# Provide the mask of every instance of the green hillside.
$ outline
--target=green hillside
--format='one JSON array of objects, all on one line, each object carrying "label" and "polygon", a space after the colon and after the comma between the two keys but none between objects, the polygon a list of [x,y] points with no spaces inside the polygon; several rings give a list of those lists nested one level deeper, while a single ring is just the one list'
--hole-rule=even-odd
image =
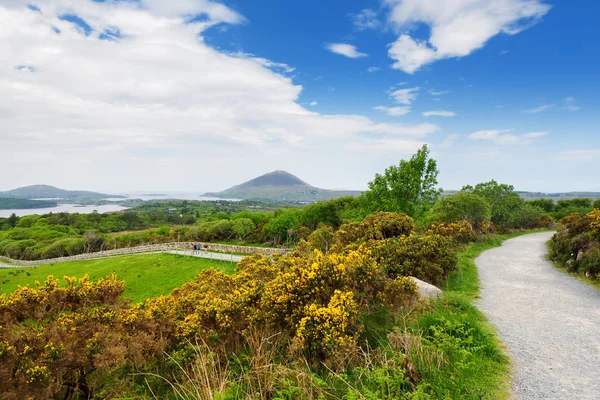
[{"label": "green hillside", "polygon": [[34,185],[23,187],[4,192],[0,192],[0,197],[7,198],[30,199],[68,199],[72,200],[83,199],[95,199],[113,197],[121,197],[90,191],[70,191],[47,185]]},{"label": "green hillside", "polygon": [[13,209],[34,209],[41,208],[54,207],[58,204],[54,201],[47,201],[23,199],[11,198],[0,198],[0,210]]}]

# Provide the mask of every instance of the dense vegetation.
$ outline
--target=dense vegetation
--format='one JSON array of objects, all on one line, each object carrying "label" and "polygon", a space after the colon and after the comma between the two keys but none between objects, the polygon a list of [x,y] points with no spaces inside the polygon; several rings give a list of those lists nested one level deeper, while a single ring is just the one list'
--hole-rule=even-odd
[{"label": "dense vegetation", "polygon": [[[209,269],[170,294],[132,305],[122,298],[126,286],[113,275],[96,281],[64,277],[63,287],[52,276],[36,288],[22,287],[8,297],[0,296],[0,391],[11,397],[58,398],[134,396],[153,394],[161,398],[186,398],[185,393],[202,398],[416,398],[497,398],[497,372],[506,370],[506,361],[491,333],[484,328],[481,315],[470,305],[467,297],[449,296],[428,306],[417,300],[415,283],[407,275],[440,284],[459,267],[457,251],[461,241],[476,234],[467,223],[444,226],[446,236],[418,231],[411,217],[394,213],[375,213],[358,223],[343,224],[338,230],[328,227],[318,228],[290,255],[273,260],[262,256],[252,256],[239,263],[233,276]],[[471,236],[460,232],[469,227]]]},{"label": "dense vegetation", "polygon": [[45,208],[56,207],[57,205],[56,201],[38,200],[19,199],[9,198],[4,198],[0,197],[0,209],[6,210],[15,209],[28,209]]},{"label": "dense vegetation", "polygon": [[[156,398],[365,399],[430,399],[437,398],[494,399],[504,396],[502,389],[508,362],[481,314],[470,304],[477,292],[477,273],[472,261],[478,252],[498,240],[494,233],[550,226],[554,221],[543,208],[520,199],[511,186],[490,182],[465,187],[460,193],[440,199],[435,161],[429,159],[427,147],[375,179],[364,196],[312,204],[302,209],[225,212],[182,209],[162,212],[137,211],[104,215],[50,215],[8,220],[0,245],[2,253],[24,257],[50,256],[59,246],[87,251],[147,241],[194,239],[229,240],[297,244],[292,254],[281,257],[250,256],[238,264],[234,275],[213,269],[204,270],[193,280],[193,267],[177,276],[179,288],[163,296],[173,284],[152,286],[165,269],[153,276],[153,267],[136,256],[127,261],[140,260],[138,267],[119,264],[119,259],[98,261],[95,276],[81,276],[82,270],[69,272],[67,264],[57,267],[66,274],[61,283],[51,276],[34,287],[21,287],[11,294],[0,296],[0,390],[8,398],[99,398],[151,396]],[[412,276],[448,289],[444,298],[427,303],[420,300]],[[137,287],[136,294],[125,292],[127,286],[113,274],[100,278],[99,271],[116,271]],[[17,279],[42,270],[7,272],[5,280]],[[132,275],[145,279],[147,290]],[[166,219],[168,224],[147,228]],[[127,296],[142,301],[132,305]],[[211,207],[186,203],[186,207]],[[589,228],[596,229],[592,217]]]},{"label": "dense vegetation", "polygon": [[550,255],[554,261],[565,267],[569,272],[582,274],[592,280],[596,281],[600,273],[600,200],[594,204],[595,208],[587,214],[582,215],[576,212],[567,216],[560,220],[559,229],[550,242]]},{"label": "dense vegetation", "polygon": [[[392,166],[369,183],[369,189],[360,197],[347,197],[308,205],[302,209],[296,208],[269,210],[259,209],[273,205],[251,202],[236,203],[226,202],[159,202],[148,204],[121,213],[83,215],[62,213],[18,218],[0,219],[0,254],[15,259],[29,260],[51,258],[109,249],[155,243],[179,241],[229,242],[276,246],[294,246],[322,224],[337,229],[343,222],[358,222],[372,212],[383,211],[403,213],[414,218],[418,227],[425,228],[433,223],[467,221],[477,229],[503,232],[549,226],[553,221],[551,213],[561,212],[564,202],[559,202],[557,211],[547,212],[545,203],[526,202],[521,199],[512,186],[491,181],[473,186],[467,186],[458,194],[441,198],[441,192],[437,187],[437,166],[425,146],[409,160],[402,160],[398,166]],[[566,209],[578,206],[572,199]]]},{"label": "dense vegetation", "polygon": [[530,201],[527,203],[542,209],[556,220],[559,221],[565,217],[575,213],[581,216],[589,213],[595,208],[600,208],[600,199],[598,199],[594,202],[588,198],[576,198],[578,199],[563,200],[559,200],[555,203],[552,199],[542,199]]}]

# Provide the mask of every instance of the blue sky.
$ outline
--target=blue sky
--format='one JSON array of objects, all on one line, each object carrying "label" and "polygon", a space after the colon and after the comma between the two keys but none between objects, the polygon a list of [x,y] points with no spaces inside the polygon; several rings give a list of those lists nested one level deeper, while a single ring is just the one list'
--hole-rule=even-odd
[{"label": "blue sky", "polygon": [[4,95],[0,102],[0,148],[4,149],[0,168],[16,172],[0,179],[0,190],[33,183],[111,191],[142,190],[218,190],[272,170],[284,169],[319,187],[363,189],[374,174],[408,156],[426,142],[439,162],[441,187],[451,189],[492,179],[513,184],[519,190],[545,191],[600,190],[599,80],[600,30],[595,21],[600,4],[589,1],[513,0],[419,0],[327,1],[284,1],[271,0],[210,2],[206,0],[81,1],[74,4],[65,0],[34,1],[0,0],[0,53],[9,55],[0,59],[1,83]]}]

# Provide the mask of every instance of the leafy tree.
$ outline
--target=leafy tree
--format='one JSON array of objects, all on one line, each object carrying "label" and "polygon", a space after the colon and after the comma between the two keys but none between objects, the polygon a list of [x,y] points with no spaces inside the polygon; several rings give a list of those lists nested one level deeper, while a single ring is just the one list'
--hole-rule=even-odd
[{"label": "leafy tree", "polygon": [[16,215],[15,213],[12,213],[8,219],[8,223],[10,227],[15,227],[19,219]]},{"label": "leafy tree", "polygon": [[574,199],[564,200],[559,200],[556,207],[557,211],[564,209],[573,207],[578,208],[592,208],[592,203],[591,199],[587,198],[578,198]]},{"label": "leafy tree", "polygon": [[487,200],[490,206],[491,214],[491,221],[498,225],[506,224],[509,220],[512,212],[522,205],[524,202],[514,190],[513,185],[501,184],[492,179],[491,181],[477,184],[475,187],[468,185],[462,188],[462,192],[472,193],[481,197]]},{"label": "leafy tree", "polygon": [[540,208],[543,210],[548,213],[554,211],[556,206],[553,200],[551,199],[539,199],[535,200],[529,201],[526,203]]},{"label": "leafy tree", "polygon": [[512,228],[517,229],[530,229],[539,228],[543,217],[547,215],[541,208],[525,203],[515,209],[511,212],[510,217],[508,221],[508,225]]},{"label": "leafy tree", "polygon": [[104,250],[104,243],[105,241],[103,236],[97,232],[93,231],[89,231],[83,234],[84,252],[89,253],[96,251]]},{"label": "leafy tree", "polygon": [[344,212],[349,209],[354,209],[359,207],[359,203],[357,199],[352,197],[345,197],[332,200],[320,202],[306,206],[303,210],[303,223],[309,228],[315,230],[319,224],[329,225],[336,228],[340,226],[342,222],[342,216]]},{"label": "leafy tree", "polygon": [[596,209],[600,209],[600,198],[599,198],[593,203],[593,207]]},{"label": "leafy tree", "polygon": [[579,199],[560,200],[558,201],[555,209],[553,215],[556,220],[559,220],[569,215],[577,213],[582,216],[588,214],[593,208],[591,199],[586,198],[577,198]]},{"label": "leafy tree", "polygon": [[232,221],[233,229],[237,236],[238,240],[243,240],[256,229],[256,227],[252,220],[248,218],[239,218]]},{"label": "leafy tree", "polygon": [[370,211],[383,211],[403,213],[415,217],[421,216],[431,208],[441,194],[441,190],[436,188],[437,184],[437,177],[439,173],[436,161],[429,158],[429,150],[425,144],[409,161],[401,160],[398,166],[391,166],[385,170],[384,175],[377,174],[369,184],[369,190],[363,194]]},{"label": "leafy tree", "polygon": [[466,221],[473,225],[477,225],[482,223],[491,219],[491,208],[486,199],[475,194],[467,192],[461,192],[457,194],[443,197],[432,208],[430,215],[431,220],[437,222],[443,222],[447,223],[461,221]]},{"label": "leafy tree", "polygon": [[263,232],[271,238],[275,244],[279,244],[284,240],[289,242],[294,240],[296,230],[301,224],[301,210],[293,209],[287,210],[277,210],[276,216],[267,223],[263,228]]}]

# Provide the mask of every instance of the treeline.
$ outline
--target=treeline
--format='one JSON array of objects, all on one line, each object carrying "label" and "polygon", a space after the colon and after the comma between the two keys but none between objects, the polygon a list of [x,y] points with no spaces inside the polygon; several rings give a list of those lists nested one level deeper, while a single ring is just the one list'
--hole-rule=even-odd
[{"label": "treeline", "polygon": [[577,199],[559,200],[555,202],[551,199],[541,199],[530,201],[527,203],[542,209],[555,219],[558,221],[569,215],[577,213],[582,216],[591,212],[595,208],[600,208],[600,198],[593,202],[592,199],[586,198],[575,198]]},{"label": "treeline", "polygon": [[[179,202],[159,202],[145,205],[130,211],[108,214],[73,214],[63,213],[19,218],[13,217],[0,222],[5,227],[0,233],[0,254],[16,259],[36,260],[110,249],[174,241],[230,242],[244,244],[279,246],[293,246],[320,226],[329,226],[336,229],[343,223],[360,221],[371,212],[394,212],[410,215],[421,228],[436,223],[466,221],[478,229],[503,232],[514,230],[547,227],[553,223],[553,216],[576,209],[584,213],[590,205],[585,198],[560,202],[549,211],[550,205],[545,201],[524,202],[511,186],[493,181],[464,187],[458,194],[442,197],[437,181],[438,171],[436,161],[430,158],[427,147],[423,147],[413,157],[387,169],[384,174],[376,176],[362,196],[343,198],[311,204],[303,208],[293,208],[264,211],[257,210],[261,203],[239,204],[183,201]],[[227,211],[229,207],[238,210],[242,207],[250,208],[243,211]]]},{"label": "treeline", "polygon": [[57,205],[56,201],[40,200],[19,199],[11,198],[0,198],[0,210],[21,209],[28,209],[45,208],[56,207]]}]

